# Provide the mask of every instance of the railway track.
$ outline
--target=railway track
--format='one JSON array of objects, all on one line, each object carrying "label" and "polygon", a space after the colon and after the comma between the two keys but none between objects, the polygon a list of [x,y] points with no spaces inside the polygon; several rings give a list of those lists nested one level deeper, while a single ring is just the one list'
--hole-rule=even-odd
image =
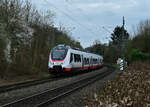
[{"label": "railway track", "polygon": [[36,94],[23,98],[19,100],[16,100],[14,101],[1,106],[2,107],[44,107],[57,100],[60,98],[61,98],[68,95],[69,94],[90,84],[96,81],[97,80],[99,80],[110,74],[114,69],[112,68],[110,69],[108,70],[110,71],[101,72],[101,73],[86,77],[86,78],[78,80],[75,81],[58,87],[44,91],[40,93]]},{"label": "railway track", "polygon": [[[55,77],[51,78],[53,77],[49,78],[45,78],[37,80],[25,82],[12,84],[11,85],[1,86],[0,87],[0,94],[6,92],[19,89],[25,88],[36,85],[48,82],[53,81],[59,80],[60,79],[64,77],[59,78],[61,77],[57,78]],[[107,67],[111,67],[109,65],[105,65]]]},{"label": "railway track", "polygon": [[60,79],[61,78],[45,78],[41,79],[32,81],[25,82],[13,84],[5,86],[1,86],[0,89],[0,94],[6,92],[19,89],[25,88],[36,85],[48,82],[53,81]]}]

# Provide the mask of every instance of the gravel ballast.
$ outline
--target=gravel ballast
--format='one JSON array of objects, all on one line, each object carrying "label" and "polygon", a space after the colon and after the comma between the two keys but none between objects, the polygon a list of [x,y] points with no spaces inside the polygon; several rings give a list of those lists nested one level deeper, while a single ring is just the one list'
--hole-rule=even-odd
[{"label": "gravel ballast", "polygon": [[8,92],[7,92],[0,94],[0,105],[2,105],[9,102],[13,101],[17,99],[19,99],[23,97],[26,97],[33,94],[41,92],[48,89],[53,88],[60,86],[64,84],[66,84],[79,79],[86,77],[86,76],[101,72],[108,70],[106,69],[108,68],[104,67],[102,69],[92,72],[86,73],[84,74],[71,77],[67,77],[67,78],[56,81],[49,82],[42,84],[34,86],[33,86],[26,88],[16,90]]},{"label": "gravel ballast", "polygon": [[93,97],[93,94],[98,91],[102,89],[106,81],[111,80],[118,76],[119,72],[120,71],[115,70],[117,71],[112,72],[111,74],[100,80],[99,80],[92,84],[85,87],[80,90],[76,91],[73,93],[69,95],[64,98],[62,98],[62,99],[55,102],[49,105],[49,107],[85,107],[87,102],[85,102],[87,98],[92,97]]}]

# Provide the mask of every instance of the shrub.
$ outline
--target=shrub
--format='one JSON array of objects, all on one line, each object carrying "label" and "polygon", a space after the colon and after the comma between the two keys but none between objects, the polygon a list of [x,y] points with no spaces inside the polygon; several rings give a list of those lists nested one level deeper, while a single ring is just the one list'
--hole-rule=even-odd
[{"label": "shrub", "polygon": [[131,52],[131,60],[134,61],[141,61],[150,60],[150,54],[141,52],[141,51],[137,49],[133,49]]}]

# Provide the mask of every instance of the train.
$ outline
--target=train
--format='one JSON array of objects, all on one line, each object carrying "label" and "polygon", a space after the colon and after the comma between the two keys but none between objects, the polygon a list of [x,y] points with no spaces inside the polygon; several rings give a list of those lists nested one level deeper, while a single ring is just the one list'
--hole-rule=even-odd
[{"label": "train", "polygon": [[65,45],[60,45],[62,44],[58,45],[53,48],[52,49],[49,56],[48,66],[48,70],[50,74],[57,75],[65,74],[69,73],[78,72],[82,72],[91,70],[101,68],[103,65],[103,57],[100,55],[95,54],[87,52],[81,50],[76,48],[72,48],[71,46]]}]

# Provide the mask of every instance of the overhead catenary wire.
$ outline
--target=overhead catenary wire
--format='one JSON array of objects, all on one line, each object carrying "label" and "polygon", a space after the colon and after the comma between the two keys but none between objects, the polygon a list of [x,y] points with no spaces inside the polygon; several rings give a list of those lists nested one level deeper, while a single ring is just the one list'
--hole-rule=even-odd
[{"label": "overhead catenary wire", "polygon": [[83,24],[82,24],[74,18],[69,15],[69,14],[62,10],[58,8],[56,8],[58,7],[46,0],[43,0],[48,4],[52,6],[52,7],[56,9],[61,13],[63,14],[75,23],[82,27],[86,30],[93,35],[95,35],[100,36],[94,32],[89,28]]},{"label": "overhead catenary wire", "polygon": [[111,34],[113,33],[107,29],[103,26],[102,28]]},{"label": "overhead catenary wire", "polygon": [[[85,13],[82,8],[76,6],[69,2],[69,0],[65,0],[65,2],[69,5],[70,5],[80,11],[77,12],[79,12],[83,15],[81,16],[85,16],[86,17],[88,21],[92,21],[90,17],[86,14]],[[98,23],[93,23],[89,22],[92,24],[98,27],[99,28],[101,28],[106,27],[104,28],[108,27],[106,28],[112,28],[112,26],[108,25],[110,26],[100,25],[96,24]]]},{"label": "overhead catenary wire", "polygon": [[[83,11],[84,10],[78,7],[77,7],[70,2],[69,2],[69,0],[65,0],[65,1],[68,5],[71,5],[71,7],[73,7],[76,8],[77,10],[80,10],[78,12],[80,12],[82,14],[82,16],[86,17],[90,24],[95,25],[95,27],[98,27],[98,31],[100,31],[100,29],[99,28],[101,28],[110,33],[110,34],[112,34],[112,32],[108,30],[107,28],[112,28],[112,26],[104,26],[104,25],[99,25],[97,23],[91,23],[92,20],[89,18],[89,16],[85,14],[85,12]],[[108,37],[106,37],[108,39]],[[103,39],[104,39],[104,36]],[[106,27],[108,27],[106,28]],[[102,30],[101,30],[102,31]]]},{"label": "overhead catenary wire", "polygon": [[94,27],[98,29],[98,32],[102,33],[99,31],[99,27],[102,27],[100,26],[96,23],[92,23],[91,21],[92,21],[90,17],[86,14],[85,13],[83,10],[83,9],[80,8],[75,6],[71,3],[65,0],[68,5],[72,5],[70,6],[76,8],[76,10],[80,10],[77,12],[80,12],[80,15],[85,16],[83,17],[87,17],[86,18],[89,22],[87,23],[91,23],[89,24],[94,25]]}]

